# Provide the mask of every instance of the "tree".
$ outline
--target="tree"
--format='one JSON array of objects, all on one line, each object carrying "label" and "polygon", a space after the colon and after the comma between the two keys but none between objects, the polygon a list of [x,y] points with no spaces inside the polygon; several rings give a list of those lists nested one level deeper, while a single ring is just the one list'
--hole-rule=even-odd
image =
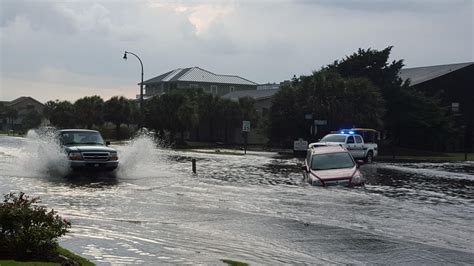
[{"label": "tree", "polygon": [[229,100],[222,99],[220,102],[221,107],[218,107],[221,111],[220,121],[224,128],[224,142],[227,143],[229,142],[229,136],[232,131],[232,129],[237,128],[241,125],[242,117],[241,107],[238,102],[236,102]]},{"label": "tree", "polygon": [[220,106],[221,108],[220,101],[221,99],[217,96],[210,94],[205,94],[199,95],[197,100],[198,106],[198,110],[201,124],[205,124],[208,126],[209,134],[209,141],[215,141],[215,132],[216,126],[218,122],[218,118],[220,114]]},{"label": "tree", "polygon": [[15,109],[11,107],[7,106],[5,109],[5,116],[9,122],[10,124],[10,129],[13,130],[14,130],[14,122],[18,117],[18,111]]},{"label": "tree", "polygon": [[392,48],[392,45],[380,51],[371,49],[359,49],[358,52],[351,55],[340,61],[336,61],[326,68],[336,71],[344,77],[363,77],[369,79],[381,92],[386,103],[386,113],[383,119],[387,131],[389,136],[395,145],[416,146],[422,143],[425,148],[428,141],[425,132],[431,132],[438,136],[430,135],[432,146],[437,144],[435,139],[443,141],[448,141],[452,131],[451,120],[446,110],[439,105],[439,99],[433,97],[429,97],[409,86],[409,81],[404,83],[398,75],[403,65],[403,60],[388,62]]},{"label": "tree", "polygon": [[104,109],[104,116],[105,120],[114,124],[116,128],[116,138],[120,140],[120,128],[121,124],[128,122],[130,117],[131,111],[131,101],[122,96],[114,96],[105,102]]},{"label": "tree", "polygon": [[181,142],[184,143],[184,135],[185,131],[190,131],[194,129],[199,125],[199,121],[198,108],[196,102],[194,102],[190,99],[189,98],[185,98],[184,102],[178,107],[177,114],[178,119],[181,125]]},{"label": "tree", "polygon": [[[308,76],[302,76],[291,86],[284,87],[275,95],[269,119],[269,136],[274,142],[289,141],[302,137],[308,139],[315,138],[310,133],[309,129],[314,119],[327,120],[331,128],[351,127],[355,124],[361,126],[377,128],[381,126],[384,112],[383,100],[378,89],[368,80],[364,78],[344,78],[334,70],[323,69]],[[307,114],[312,116],[312,120],[304,120]]]},{"label": "tree", "polygon": [[28,130],[30,129],[39,127],[41,123],[42,119],[42,115],[35,110],[31,110],[33,111],[28,112],[22,121],[22,126],[24,130]]},{"label": "tree", "polygon": [[4,123],[4,120],[6,116],[5,111],[6,113],[6,106],[4,104],[0,103],[0,122],[3,123]]},{"label": "tree", "polygon": [[242,119],[251,121],[253,124],[257,124],[259,116],[255,108],[255,103],[256,103],[255,99],[252,98],[247,96],[248,97],[243,97],[238,100],[240,110],[242,115]]},{"label": "tree", "polygon": [[61,101],[57,100],[55,101],[48,101],[45,105],[45,109],[44,107],[43,113],[50,121],[53,126],[60,128],[74,128],[76,125],[76,119],[74,115],[74,108],[73,104],[68,101]]},{"label": "tree", "polygon": [[272,103],[268,126],[267,135],[272,142],[281,142],[289,139],[292,140],[297,138],[297,131],[300,126],[300,119],[297,119],[300,114],[297,110],[296,101],[296,88],[289,86],[283,86],[274,96]]},{"label": "tree", "polygon": [[94,125],[98,126],[103,124],[103,114],[104,102],[100,96],[87,96],[77,100],[74,104],[74,113],[77,120],[77,123],[89,129]]},{"label": "tree", "polygon": [[161,112],[161,100],[159,96],[156,96],[150,99],[147,99],[144,104],[144,114],[145,126],[154,130],[158,135],[162,135],[164,131]]}]

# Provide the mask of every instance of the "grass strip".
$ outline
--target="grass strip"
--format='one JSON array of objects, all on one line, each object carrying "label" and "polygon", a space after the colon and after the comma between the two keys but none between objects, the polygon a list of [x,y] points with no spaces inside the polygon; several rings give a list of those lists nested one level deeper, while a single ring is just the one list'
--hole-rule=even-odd
[{"label": "grass strip", "polygon": [[[0,266],[55,266],[60,265],[59,263],[51,262],[29,261],[25,261],[5,260],[0,260]],[[57,254],[61,256],[63,256],[69,259],[78,263],[83,266],[94,266],[95,264],[84,258],[80,256],[75,254],[68,250],[58,246],[57,250]]]}]

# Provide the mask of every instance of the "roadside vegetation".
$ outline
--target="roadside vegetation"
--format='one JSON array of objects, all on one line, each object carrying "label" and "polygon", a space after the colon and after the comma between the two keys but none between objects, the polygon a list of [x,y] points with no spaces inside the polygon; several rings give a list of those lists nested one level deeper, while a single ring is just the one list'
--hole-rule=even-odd
[{"label": "roadside vegetation", "polygon": [[41,263],[55,263],[71,265],[94,265],[88,261],[74,254],[58,245],[58,238],[66,234],[71,226],[71,223],[67,220],[62,218],[53,210],[48,211],[45,207],[39,205],[39,198],[32,198],[22,193],[16,194],[12,192],[4,196],[4,201],[0,205],[0,265],[15,265],[22,262],[39,262],[32,265],[44,265]]}]

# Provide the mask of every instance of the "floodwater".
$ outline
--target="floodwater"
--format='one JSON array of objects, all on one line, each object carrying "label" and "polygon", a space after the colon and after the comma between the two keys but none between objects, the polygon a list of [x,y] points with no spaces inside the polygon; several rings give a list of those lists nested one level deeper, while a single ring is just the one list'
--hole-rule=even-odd
[{"label": "floodwater", "polygon": [[[208,154],[200,152],[178,151],[158,147],[149,137],[143,136],[118,147],[121,164],[120,169],[112,175],[69,175],[66,160],[58,145],[48,139],[30,133],[27,138],[0,137],[0,194],[23,191],[32,196],[39,196],[44,204],[72,222],[71,232],[60,240],[61,245],[89,259],[98,265],[125,264],[225,264],[220,260],[229,259],[258,265],[350,263],[413,264],[474,264],[474,162],[426,163],[377,163],[362,166],[361,170],[367,180],[366,187],[353,189],[339,187],[323,188],[310,186],[302,180],[298,159],[281,157],[274,153],[262,152],[251,152],[246,155]],[[191,173],[191,159],[197,159],[197,175]]]}]

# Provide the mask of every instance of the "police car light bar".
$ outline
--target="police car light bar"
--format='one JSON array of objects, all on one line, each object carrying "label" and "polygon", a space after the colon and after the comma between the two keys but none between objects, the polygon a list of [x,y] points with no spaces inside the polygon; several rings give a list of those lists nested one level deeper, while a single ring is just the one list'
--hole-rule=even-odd
[{"label": "police car light bar", "polygon": [[341,129],[340,134],[355,134],[355,132],[351,130],[346,133],[346,131],[344,130],[342,130]]}]

